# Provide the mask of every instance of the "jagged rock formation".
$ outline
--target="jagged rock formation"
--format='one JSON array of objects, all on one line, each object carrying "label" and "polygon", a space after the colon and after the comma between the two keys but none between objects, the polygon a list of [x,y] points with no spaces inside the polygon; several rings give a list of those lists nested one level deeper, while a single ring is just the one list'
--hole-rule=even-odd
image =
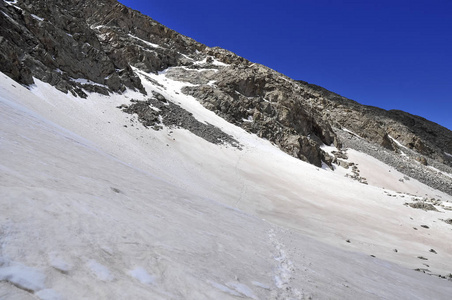
[{"label": "jagged rock formation", "polygon": [[317,100],[312,102],[323,114],[323,118],[330,121],[334,127],[341,128],[345,128],[368,140],[384,147],[389,150],[397,152],[407,152],[404,148],[416,151],[419,156],[415,158],[424,164],[428,164],[428,159],[432,159],[447,165],[452,166],[452,156],[448,155],[452,152],[452,132],[446,128],[420,117],[398,110],[393,110],[387,111],[383,109],[375,107],[363,105],[320,87],[303,81],[299,81],[300,85],[310,90],[317,96]]},{"label": "jagged rock formation", "polygon": [[295,86],[293,82],[282,75],[262,65],[248,63],[246,66],[233,64],[220,68],[215,72],[200,72],[183,69],[174,69],[166,75],[174,79],[189,81],[196,77],[192,76],[191,72],[198,72],[197,77],[201,77],[198,85],[187,87],[182,91],[197,98],[204,106],[220,115],[230,122],[273,142],[286,152],[305,161],[321,166],[322,161],[331,164],[332,159],[318,147],[323,144],[334,144],[339,146],[336,136],[327,121],[322,120],[316,112],[310,111],[304,104],[303,100],[306,96],[303,90]]},{"label": "jagged rock formation", "polygon": [[206,47],[167,28],[147,17],[126,7],[114,0],[98,0],[91,1],[77,0],[67,3],[53,0],[0,1],[0,45],[2,65],[0,70],[22,84],[28,85],[33,83],[33,77],[49,83],[65,93],[69,91],[80,96],[86,96],[83,90],[97,93],[122,92],[127,88],[136,89],[145,92],[138,77],[134,73],[131,66],[138,67],[148,72],[154,72],[183,63],[186,59],[184,53],[193,53]]},{"label": "jagged rock formation", "polygon": [[[1,70],[22,84],[32,84],[34,77],[51,84],[62,91],[85,97],[85,91],[103,93],[120,92],[127,88],[137,89],[144,92],[140,79],[134,74],[132,66],[147,72],[158,72],[170,67],[183,66],[193,71],[205,67],[200,62],[212,63],[214,58],[222,63],[215,65],[216,72],[201,75],[198,89],[186,89],[187,93],[194,95],[207,107],[219,113],[227,119],[277,144],[285,151],[299,158],[319,166],[324,162],[331,164],[332,158],[320,149],[322,143],[339,145],[331,126],[321,118],[319,114],[308,110],[303,103],[303,93],[292,80],[266,67],[256,65],[224,49],[208,47],[165,27],[152,19],[126,7],[114,0],[79,0],[63,4],[55,0],[45,1],[18,0],[1,2],[0,7],[2,13],[0,34],[2,38],[0,45],[3,54]],[[179,75],[179,80],[191,81],[190,74]],[[218,81],[215,89],[211,88],[206,79]],[[248,122],[250,115],[254,121]]]},{"label": "jagged rock formation", "polygon": [[0,20],[0,34],[2,38],[0,42],[2,57],[2,66],[1,70],[19,82],[25,84],[32,84],[34,77],[51,84],[60,90],[65,92],[69,91],[80,96],[85,96],[84,90],[106,94],[110,91],[122,91],[126,88],[137,88],[142,90],[141,84],[130,67],[122,68],[105,52],[97,36],[85,19],[81,5],[82,1],[74,1],[69,4],[58,1],[31,1],[26,0],[15,3],[0,1],[0,9],[2,13]]},{"label": "jagged rock formation", "polygon": [[387,111],[362,105],[319,87],[305,82],[297,82],[267,67],[253,63],[224,49],[207,47],[166,27],[134,10],[128,8],[114,0],[76,0],[65,3],[54,0],[18,0],[14,1],[0,1],[0,70],[22,84],[31,85],[34,77],[51,84],[61,91],[84,97],[88,91],[106,94],[113,92],[120,93],[128,88],[145,92],[139,77],[134,73],[134,68],[153,73],[166,70],[169,78],[189,83],[183,92],[195,97],[206,107],[231,122],[274,143],[287,153],[317,166],[337,162],[337,158],[330,156],[320,148],[323,144],[341,146],[334,128],[347,128],[367,140],[378,144],[395,153],[402,151],[403,146],[419,153],[418,160],[427,164],[432,160],[452,166],[452,132],[422,118],[397,111]]}]

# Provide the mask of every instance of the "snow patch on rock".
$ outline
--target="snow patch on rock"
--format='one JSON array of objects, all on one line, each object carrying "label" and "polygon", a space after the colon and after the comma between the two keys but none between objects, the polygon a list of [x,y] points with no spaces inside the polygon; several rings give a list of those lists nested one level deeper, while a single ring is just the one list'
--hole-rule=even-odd
[{"label": "snow patch on rock", "polygon": [[35,19],[39,21],[44,21],[44,18],[39,17],[33,14],[30,15]]}]

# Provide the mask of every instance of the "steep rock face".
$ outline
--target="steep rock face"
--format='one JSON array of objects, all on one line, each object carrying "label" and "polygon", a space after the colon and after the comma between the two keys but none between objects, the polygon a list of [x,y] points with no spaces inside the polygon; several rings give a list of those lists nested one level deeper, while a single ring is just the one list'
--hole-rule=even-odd
[{"label": "steep rock face", "polygon": [[168,28],[137,12],[128,8],[114,0],[77,0],[66,3],[54,0],[18,0],[18,1],[0,1],[0,51],[3,64],[0,70],[19,82],[26,85],[33,84],[33,76],[53,85],[63,92],[70,91],[80,96],[85,96],[84,91],[107,94],[111,92],[121,92],[128,88],[137,89],[145,93],[140,81],[131,68],[136,67],[148,72],[156,72],[191,61],[185,54],[196,54],[198,50],[203,50],[205,46]]},{"label": "steep rock face", "polygon": [[18,0],[14,1],[0,1],[0,70],[22,84],[31,85],[34,77],[51,84],[61,91],[84,97],[87,92],[108,93],[121,92],[128,88],[145,92],[140,80],[133,68],[155,73],[165,70],[168,78],[189,83],[183,92],[195,97],[206,107],[231,122],[274,143],[290,155],[319,166],[324,162],[330,165],[335,160],[320,149],[323,144],[341,146],[333,127],[347,128],[363,138],[396,152],[400,150],[399,143],[420,153],[419,160],[423,161],[423,156],[452,165],[452,133],[438,125],[421,118],[397,111],[390,111],[364,106],[314,85],[295,81],[262,65],[255,64],[224,49],[207,47],[166,27],[134,10],[128,8],[114,0],[76,0],[65,3],[54,0]]},{"label": "steep rock face", "polygon": [[[340,146],[337,139],[328,122],[322,119],[319,113],[305,106],[304,99],[307,95],[293,81],[270,69],[261,65],[244,62],[246,64],[233,64],[218,68],[216,72],[209,72],[187,71],[187,69],[174,69],[166,75],[172,79],[184,80],[193,83],[193,78],[199,78],[198,85],[187,87],[182,91],[199,99],[203,105],[231,122],[240,126],[247,130],[273,142],[286,152],[305,161],[321,166],[322,161],[330,164],[332,159],[318,147],[323,144]],[[190,74],[196,72],[196,77]]]},{"label": "steep rock face", "polygon": [[[84,97],[88,91],[106,94],[110,92],[121,92],[128,88],[144,91],[139,78],[134,73],[133,68],[154,73],[168,69],[171,76],[177,80],[191,82],[197,85],[185,89],[185,92],[195,96],[203,105],[243,128],[275,143],[289,154],[319,166],[324,162],[330,165],[333,159],[320,149],[321,144],[338,144],[336,136],[328,122],[322,119],[320,113],[305,106],[303,91],[294,81],[266,67],[253,64],[229,51],[219,48],[210,48],[163,26],[150,18],[113,0],[76,0],[66,4],[55,0],[20,0],[0,2],[1,18],[0,49],[3,56],[0,70],[19,82],[28,85],[33,83],[33,76],[66,92]],[[210,85],[210,81],[216,81],[216,86]],[[175,67],[179,72],[170,71]],[[205,70],[206,66],[212,69]]]},{"label": "steep rock face", "polygon": [[[84,16],[80,8],[80,3],[76,1],[68,5],[59,1],[33,1],[26,0],[13,3],[2,1],[0,8],[2,13],[0,33],[2,39],[0,46],[2,53],[6,53],[2,60],[14,62],[15,66],[1,67],[2,71],[24,84],[33,84],[32,76],[51,84],[60,90],[65,92],[69,91],[80,96],[85,96],[84,90],[107,94],[109,90],[118,92],[123,91],[126,87],[142,89],[141,84],[130,68],[118,70],[113,62],[104,51],[95,33],[84,20]],[[3,49],[11,50],[4,52]]]},{"label": "steep rock face", "polygon": [[162,25],[148,17],[138,12],[128,8],[114,1],[98,1],[97,5],[90,3],[85,6],[84,10],[87,17],[87,21],[96,33],[105,51],[114,62],[120,67],[125,67],[129,65],[139,68],[146,72],[156,72],[161,71],[169,67],[181,65],[188,63],[193,59],[187,56],[196,56],[197,51],[203,50],[207,47]]},{"label": "steep rock face", "polygon": [[396,151],[403,151],[403,147],[416,151],[420,155],[417,160],[426,163],[425,157],[436,160],[447,165],[452,166],[452,157],[449,155],[452,151],[452,132],[446,128],[425,119],[421,117],[412,115],[408,113],[396,110],[392,110],[388,111],[375,107],[363,105],[320,87],[303,81],[299,81],[300,85],[309,90],[320,100],[313,103],[322,112],[323,118],[329,120],[336,128],[345,128],[364,138],[369,141],[379,144],[389,150]]},{"label": "steep rock face", "polygon": [[[275,143],[288,153],[305,161],[321,166],[322,161],[331,164],[332,159],[319,148],[323,143],[339,145],[336,137],[328,123],[304,109],[301,99],[292,89],[297,86],[290,79],[266,67],[253,64],[229,51],[219,48],[210,48],[167,28],[144,15],[120,5],[109,5],[107,6],[88,6],[84,9],[89,17],[88,21],[94,29],[109,57],[119,65],[130,65],[146,72],[157,72],[172,67],[186,67],[178,72],[172,72],[170,76],[176,80],[190,82],[199,86],[185,89],[185,92],[194,96],[204,105],[228,120]],[[207,66],[214,69],[206,72],[196,72]],[[274,104],[263,100],[268,96]],[[210,81],[218,82],[215,86],[209,85]],[[250,119],[250,111],[253,111],[250,122],[244,121]],[[183,72],[183,70],[194,70],[194,72]],[[212,64],[214,59],[221,63]]]},{"label": "steep rock face", "polygon": [[[451,162],[450,157],[443,152],[445,152],[450,154],[452,150],[452,132],[449,130],[433,122],[429,121],[424,118],[401,111],[397,110],[391,110],[388,112],[389,118],[393,120],[392,127],[388,127],[388,133],[390,134],[400,142],[409,148],[437,159]],[[406,127],[411,133],[403,135],[403,131]]]}]

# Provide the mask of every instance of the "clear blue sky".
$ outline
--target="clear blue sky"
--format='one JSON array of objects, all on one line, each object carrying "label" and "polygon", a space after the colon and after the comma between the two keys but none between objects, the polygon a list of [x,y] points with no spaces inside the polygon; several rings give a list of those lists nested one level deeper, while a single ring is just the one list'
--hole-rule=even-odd
[{"label": "clear blue sky", "polygon": [[294,79],[304,80],[321,86],[361,103],[389,109],[400,109],[426,118],[452,130],[452,0],[409,1],[365,0],[355,1],[297,0],[252,1],[248,0],[211,1],[145,0],[120,0],[120,2],[147,15],[166,26],[209,46],[218,46],[234,52],[252,61],[266,65]]}]

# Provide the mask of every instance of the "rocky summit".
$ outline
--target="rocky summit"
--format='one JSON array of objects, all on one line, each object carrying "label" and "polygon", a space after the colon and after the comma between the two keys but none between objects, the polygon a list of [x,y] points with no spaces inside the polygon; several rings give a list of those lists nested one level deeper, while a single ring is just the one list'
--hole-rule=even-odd
[{"label": "rocky summit", "polygon": [[[368,143],[373,146],[365,148],[367,153],[380,159],[384,156],[403,173],[451,194],[452,180],[442,172],[451,172],[452,162],[452,131],[419,117],[400,111],[391,111],[365,106],[315,85],[302,81],[296,81],[267,67],[251,62],[224,49],[208,47],[170,29],[152,19],[113,0],[77,0],[66,2],[51,0],[18,0],[14,1],[0,1],[0,70],[21,84],[31,86],[35,78],[50,84],[61,91],[81,97],[93,92],[102,94],[121,93],[129,89],[146,93],[137,72],[154,73],[165,71],[168,78],[188,84],[181,91],[196,98],[202,105],[228,121],[271,142],[290,155],[320,167],[325,165],[331,168],[340,163],[341,155],[324,151],[323,146],[359,148]],[[152,128],[158,128],[159,118],[171,115],[187,115],[182,113],[159,115],[144,110],[137,102],[134,107],[125,108],[124,113],[136,113],[136,109],[147,114],[149,118],[140,117],[145,123],[152,119]],[[228,140],[217,129],[209,127],[207,136],[214,136],[213,141]],[[153,101],[153,94],[148,101]]]}]

